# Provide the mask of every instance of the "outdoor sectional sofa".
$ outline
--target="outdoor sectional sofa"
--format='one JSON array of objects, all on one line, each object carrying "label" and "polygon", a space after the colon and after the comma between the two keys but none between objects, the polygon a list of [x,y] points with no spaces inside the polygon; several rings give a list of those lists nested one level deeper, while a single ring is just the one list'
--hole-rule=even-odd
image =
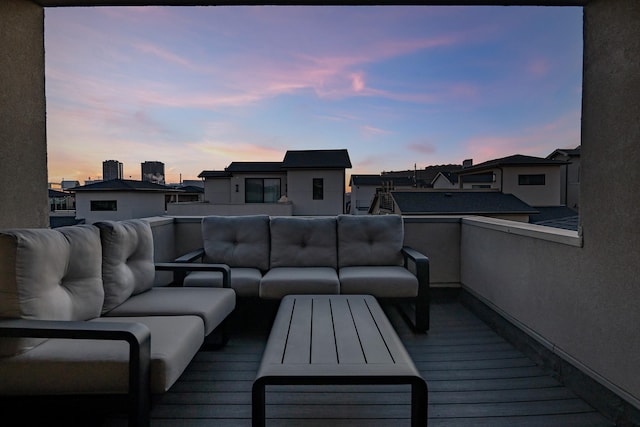
[{"label": "outdoor sectional sofa", "polygon": [[182,270],[185,265],[154,264],[153,237],[149,224],[142,219],[118,222],[108,221],[90,225],[79,225],[50,229],[15,229],[0,232],[0,399],[6,407],[12,400],[39,399],[63,396],[81,396],[92,395],[116,397],[128,414],[130,425],[149,426],[149,412],[153,397],[167,391],[176,381],[208,338],[219,331],[224,320],[235,308],[236,294],[229,286],[229,270],[227,266],[213,265],[190,266],[191,269],[215,270],[225,276],[221,288],[154,287],[155,270]]},{"label": "outdoor sectional sofa", "polygon": [[[202,218],[201,227],[203,247],[181,257],[175,261],[188,263],[200,260],[206,263],[227,264],[231,272],[231,286],[239,297],[257,297],[265,299],[280,299],[289,294],[368,294],[378,298],[410,300],[415,308],[415,330],[423,332],[429,330],[429,261],[426,256],[404,245],[404,222],[400,215],[369,215],[365,216],[343,215],[320,217],[282,217],[262,215],[242,216],[207,216]],[[184,279],[185,286],[222,286],[222,275],[218,272],[190,272]]]}]

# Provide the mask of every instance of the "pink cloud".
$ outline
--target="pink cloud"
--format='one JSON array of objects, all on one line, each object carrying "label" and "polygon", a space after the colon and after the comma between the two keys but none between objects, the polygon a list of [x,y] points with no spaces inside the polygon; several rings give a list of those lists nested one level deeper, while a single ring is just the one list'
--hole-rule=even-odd
[{"label": "pink cloud", "polygon": [[426,141],[424,142],[419,142],[411,143],[406,147],[411,151],[416,152],[420,154],[432,154],[436,152],[437,151],[435,147],[432,143]]}]

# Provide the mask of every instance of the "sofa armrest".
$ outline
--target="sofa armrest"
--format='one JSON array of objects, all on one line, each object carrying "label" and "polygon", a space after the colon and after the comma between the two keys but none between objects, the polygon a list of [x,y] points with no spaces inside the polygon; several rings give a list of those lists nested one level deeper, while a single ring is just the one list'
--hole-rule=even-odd
[{"label": "sofa armrest", "polygon": [[0,324],[0,337],[23,338],[58,338],[103,340],[126,341],[129,345],[129,389],[128,396],[129,424],[137,426],[148,426],[151,399],[150,384],[150,331],[144,324],[131,322],[98,322],[76,321],[35,320],[21,319],[1,319]]},{"label": "sofa armrest", "polygon": [[418,280],[418,295],[416,299],[416,314],[415,325],[416,329],[423,332],[428,331],[429,327],[430,315],[429,311],[430,303],[430,269],[429,258],[423,254],[409,247],[405,246],[402,250],[405,268],[409,268],[409,263],[413,264],[415,268],[415,274]]},{"label": "sofa armrest", "polygon": [[186,262],[193,262],[198,259],[202,260],[202,258],[204,255],[204,248],[200,248],[198,249],[190,252],[175,259],[174,262],[179,262],[183,263]]},{"label": "sofa armrest", "polygon": [[173,271],[174,275],[174,284],[177,286],[182,286],[184,278],[188,272],[195,271],[218,271],[223,273],[223,288],[231,288],[230,278],[231,272],[229,265],[223,264],[193,263],[191,262],[170,262],[168,263],[155,263],[155,269],[159,271]]}]

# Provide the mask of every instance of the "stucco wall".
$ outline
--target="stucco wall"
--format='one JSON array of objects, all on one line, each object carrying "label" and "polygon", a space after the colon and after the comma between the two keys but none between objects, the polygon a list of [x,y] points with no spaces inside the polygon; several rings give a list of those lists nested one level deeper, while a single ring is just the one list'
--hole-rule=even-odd
[{"label": "stucco wall", "polygon": [[[640,193],[634,190],[640,182],[640,121],[640,3],[636,0],[594,0],[585,7],[585,28],[580,212],[583,248],[513,234],[508,230],[491,230],[468,223],[463,224],[461,243],[461,279],[463,285],[490,302],[499,310],[551,343],[556,351],[564,354],[640,407],[640,339],[638,335],[640,290],[640,246],[637,241],[640,234]],[[624,177],[619,185],[612,185],[611,177]]]},{"label": "stucco wall", "polygon": [[44,55],[44,12],[42,8],[24,0],[1,0],[0,5],[0,183],[0,228],[25,227],[49,227],[48,213],[46,134],[45,104]]},{"label": "stucco wall", "polygon": [[[293,204],[293,215],[334,215],[344,213],[345,187],[345,177],[344,170],[311,170],[299,171],[288,171],[287,182],[287,197]],[[320,178],[324,179],[324,195],[323,200],[313,200],[312,195],[312,188],[313,178]]]},{"label": "stucco wall", "polygon": [[[531,206],[556,206],[561,204],[561,182],[560,167],[514,167],[504,168],[504,172],[502,180],[502,192],[506,194],[512,194]],[[519,175],[535,175],[540,174],[545,175],[545,185],[519,185]]]}]

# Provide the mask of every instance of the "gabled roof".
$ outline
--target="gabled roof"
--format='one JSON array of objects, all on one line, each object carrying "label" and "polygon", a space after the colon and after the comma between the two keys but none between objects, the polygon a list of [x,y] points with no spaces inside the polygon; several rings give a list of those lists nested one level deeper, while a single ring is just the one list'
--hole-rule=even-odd
[{"label": "gabled roof", "polygon": [[439,176],[442,176],[448,181],[452,184],[457,184],[458,182],[458,174],[450,171],[440,171],[436,175],[431,182],[432,187],[435,182]]},{"label": "gabled roof", "polygon": [[579,145],[578,147],[571,149],[563,149],[559,148],[555,150],[551,154],[547,156],[547,159],[553,159],[556,155],[560,155],[568,157],[579,157],[581,153],[581,146]]},{"label": "gabled roof", "polygon": [[82,186],[75,187],[68,190],[73,192],[84,191],[131,191],[164,192],[162,193],[171,192],[182,192],[182,190],[177,190],[167,186],[146,181],[127,180],[119,179],[113,179],[115,180],[102,181]]},{"label": "gabled roof", "polygon": [[461,174],[476,173],[476,172],[488,169],[493,169],[498,167],[511,166],[540,166],[544,165],[557,166],[567,164],[567,162],[563,161],[537,157],[516,154],[511,156],[488,161],[466,168],[458,172]]},{"label": "gabled roof", "polygon": [[298,169],[302,168],[311,169],[340,169],[351,168],[352,166],[347,149],[336,149],[334,150],[290,150],[286,152],[282,165],[283,169]]},{"label": "gabled roof", "polygon": [[380,175],[375,175],[351,175],[350,182],[350,186],[381,186],[387,183],[392,183],[392,185],[403,186],[413,186],[413,179],[410,177],[388,177]]},{"label": "gabled roof", "polygon": [[390,192],[402,214],[421,214],[442,215],[461,214],[465,215],[482,214],[534,214],[538,211],[511,194],[505,194],[496,191],[478,192],[456,191],[427,191],[397,192]]}]

